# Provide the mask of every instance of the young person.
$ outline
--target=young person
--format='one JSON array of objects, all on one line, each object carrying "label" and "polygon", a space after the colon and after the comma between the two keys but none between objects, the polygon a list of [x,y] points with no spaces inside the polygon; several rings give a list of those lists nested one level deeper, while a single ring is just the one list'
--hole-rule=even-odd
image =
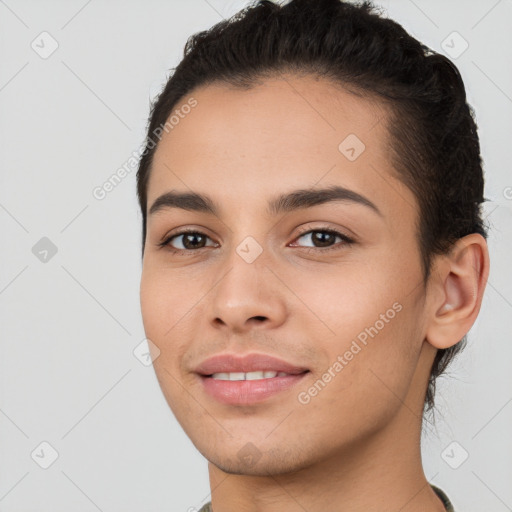
[{"label": "young person", "polygon": [[414,39],[396,22],[382,17],[370,3],[353,4],[335,0],[293,0],[283,5],[263,0],[187,41],[184,57],[152,107],[145,149],[138,172],[138,194],[143,217],[143,269],[141,283],[141,307],[145,331],[155,356],[154,367],[165,398],[187,435],[208,461],[212,500],[200,510],[219,512],[366,511],[437,512],[454,509],[445,493],[428,482],[421,464],[420,441],[423,414],[434,406],[435,381],[460,349],[478,314],[489,270],[489,259],[480,207],[483,200],[483,177],[476,125],[459,72],[451,62]]}]

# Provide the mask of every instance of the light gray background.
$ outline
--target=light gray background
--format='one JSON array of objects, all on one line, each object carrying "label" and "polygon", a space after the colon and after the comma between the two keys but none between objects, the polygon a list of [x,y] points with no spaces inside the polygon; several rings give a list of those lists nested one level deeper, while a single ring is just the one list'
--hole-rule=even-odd
[{"label": "light gray background", "polygon": [[[164,399],[151,366],[145,366],[132,353],[144,338],[139,306],[140,252],[140,217],[135,194],[135,169],[101,201],[91,194],[138,150],[144,137],[150,99],[159,91],[172,67],[178,64],[187,37],[229,16],[245,5],[244,1],[203,0],[131,1],[0,1],[0,105],[1,175],[0,198],[1,247],[0,288],[0,512],[192,511],[210,498],[206,462],[178,426]],[[439,52],[443,41],[456,30],[470,45],[455,61],[466,83],[469,100],[476,110],[486,174],[486,212],[491,225],[490,244],[492,268],[480,316],[471,332],[469,346],[440,385],[436,429],[429,427],[422,446],[427,477],[448,492],[458,512],[512,511],[512,371],[512,282],[509,263],[512,246],[512,185],[509,154],[512,129],[511,0],[464,1],[390,0],[379,3],[412,34]],[[59,251],[43,263],[31,249],[43,237],[48,237]],[[59,45],[55,53],[44,59],[31,47],[32,41],[40,53],[51,49],[52,40],[42,33],[46,30]],[[47,470],[39,466],[50,461],[51,449],[41,443],[47,441],[60,455]],[[448,42],[457,51],[463,41],[452,37]]]}]

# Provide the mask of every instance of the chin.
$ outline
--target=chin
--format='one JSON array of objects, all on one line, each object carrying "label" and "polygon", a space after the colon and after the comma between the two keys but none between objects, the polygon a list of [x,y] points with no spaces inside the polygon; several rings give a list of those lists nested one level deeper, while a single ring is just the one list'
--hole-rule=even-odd
[{"label": "chin", "polygon": [[202,455],[212,464],[227,474],[253,476],[263,476],[287,474],[293,473],[304,469],[314,464],[315,460],[310,460],[298,449],[286,452],[281,449],[274,449],[261,453],[252,443],[248,442],[242,449],[226,454],[213,453],[210,446],[208,449],[201,451]]}]

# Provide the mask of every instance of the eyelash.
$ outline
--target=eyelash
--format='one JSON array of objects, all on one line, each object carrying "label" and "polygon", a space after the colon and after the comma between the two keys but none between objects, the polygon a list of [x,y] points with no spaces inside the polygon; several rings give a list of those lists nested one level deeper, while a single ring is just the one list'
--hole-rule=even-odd
[{"label": "eyelash", "polygon": [[[351,238],[337,231],[330,228],[321,228],[314,228],[316,229],[304,228],[295,239],[298,239],[307,234],[319,232],[323,233],[327,233],[341,238],[343,243],[339,246],[340,242],[338,242],[333,245],[326,247],[300,247],[308,253],[317,251],[324,252],[331,250],[341,250],[344,246],[351,245],[356,242]],[[190,229],[186,229],[167,237],[161,242],[157,244],[160,248],[165,248],[174,254],[183,253],[191,253],[205,249],[208,247],[202,247],[198,249],[176,249],[170,245],[171,240],[180,236],[190,234],[196,234],[209,238],[208,236],[198,230]]]}]

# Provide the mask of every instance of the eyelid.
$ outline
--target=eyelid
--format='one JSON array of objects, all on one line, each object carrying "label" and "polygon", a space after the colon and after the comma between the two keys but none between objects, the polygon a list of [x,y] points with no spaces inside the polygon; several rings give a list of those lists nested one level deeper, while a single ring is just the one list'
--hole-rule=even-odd
[{"label": "eyelid", "polygon": [[312,226],[308,224],[299,228],[299,233],[297,236],[297,238],[305,234],[312,232],[328,232],[342,236],[344,238],[353,240],[353,236],[346,233],[339,228],[335,228],[330,226],[325,225],[317,226]]}]

